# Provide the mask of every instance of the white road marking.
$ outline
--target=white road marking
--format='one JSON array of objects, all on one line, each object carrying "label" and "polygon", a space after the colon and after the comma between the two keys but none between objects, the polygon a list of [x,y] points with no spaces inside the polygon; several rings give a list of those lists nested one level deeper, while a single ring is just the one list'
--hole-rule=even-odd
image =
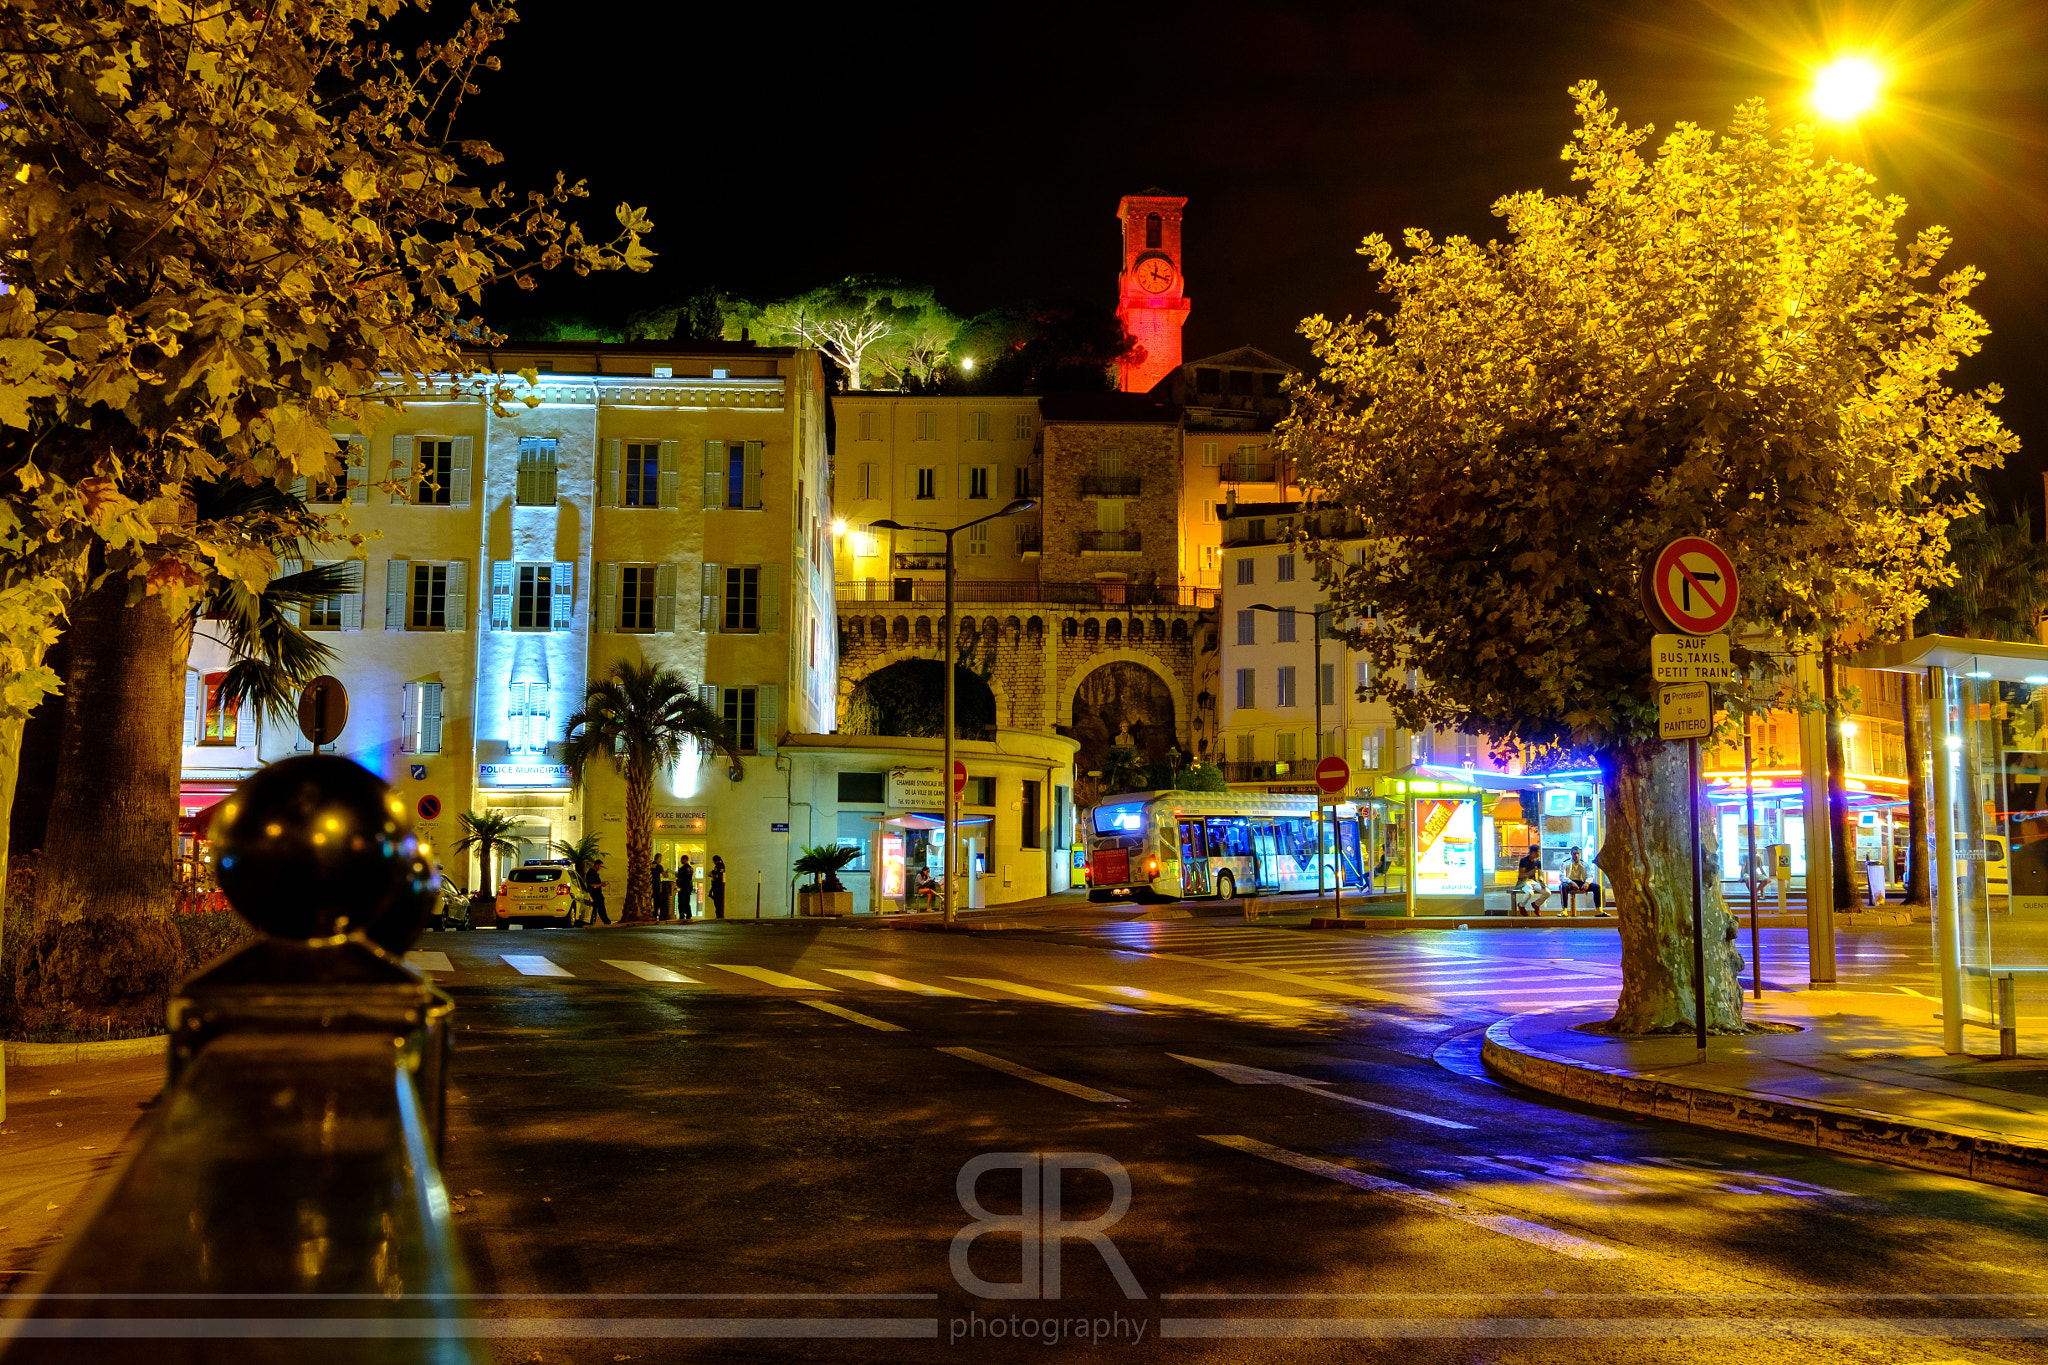
[{"label": "white road marking", "polygon": [[1248,1137],[1233,1135],[1201,1135],[1207,1141],[1374,1193],[1384,1195],[1409,1208],[1452,1218],[1571,1258],[1590,1260],[1624,1259],[1626,1253],[1589,1240],[1508,1215],[1482,1213],[1449,1197],[1271,1145]]},{"label": "white road marking", "polygon": [[1104,984],[1083,984],[1081,988],[1116,994],[1147,1003],[1182,1008],[1191,1008],[1215,1013],[1232,1014],[1239,1013],[1233,1007],[1133,986]]},{"label": "white road marking", "polygon": [[671,969],[641,961],[603,959],[605,963],[646,981],[672,983],[697,984],[695,980]]},{"label": "white road marking", "polygon": [[719,969],[783,988],[832,991],[836,988],[769,969],[747,965],[719,964],[705,964]]},{"label": "white road marking", "polygon": [[407,965],[423,971],[448,972],[454,970],[450,961],[446,954],[439,951],[413,950],[406,953],[404,959]]},{"label": "white road marking", "polygon": [[522,975],[569,978],[575,975],[542,955],[500,954],[501,958]]},{"label": "white road marking", "polygon": [[930,996],[969,999],[973,998],[963,993],[940,987],[905,980],[882,973],[855,969],[827,968],[830,972],[870,984]]},{"label": "white road marking", "polygon": [[959,980],[995,991],[1010,993],[1030,999],[1107,1012],[1142,1013],[1130,1007],[1107,1004],[1036,987],[994,979],[954,976],[949,979]]},{"label": "white road marking", "polygon": [[797,1002],[880,1031],[907,1031],[904,1027],[878,1019],[832,1002],[805,998]]},{"label": "white road marking", "polygon": [[940,1052],[1095,1103],[1128,1104],[1129,1100],[1095,1088],[1048,1075],[978,1050],[964,1047],[938,1047]]},{"label": "white road marking", "polygon": [[1299,997],[1267,992],[1228,990],[1218,988],[1215,993],[1243,997],[1288,1008],[1302,1009],[1391,1024],[1422,1032],[1442,1032],[1450,1026],[1442,1023],[1410,1019],[1403,1016]]},{"label": "white road marking", "polygon": [[1152,953],[1157,958],[1228,970],[1261,978],[1376,1002],[1401,1004],[1428,1012],[1454,1013],[1458,1011],[1427,997],[1372,989],[1347,983],[1215,958],[1205,958],[1173,953]]},{"label": "white road marking", "polygon": [[1357,1107],[1373,1109],[1446,1129],[1474,1131],[1474,1126],[1428,1114],[1408,1110],[1343,1094],[1323,1088],[1333,1083],[1249,1066],[1207,1060],[1169,1053],[1170,1057],[1207,1070],[1233,1083],[1243,1085],[1274,1085],[1300,1090]]}]

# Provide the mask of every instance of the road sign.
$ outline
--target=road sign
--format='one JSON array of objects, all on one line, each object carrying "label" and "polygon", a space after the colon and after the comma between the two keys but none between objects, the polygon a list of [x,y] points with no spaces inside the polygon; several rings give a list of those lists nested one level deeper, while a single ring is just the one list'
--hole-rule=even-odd
[{"label": "road sign", "polygon": [[317,748],[335,741],[344,728],[348,717],[348,698],[344,685],[332,676],[322,675],[309,682],[302,692],[298,708],[299,723],[303,734]]},{"label": "road sign", "polygon": [[789,833],[789,824],[786,822],[771,822],[771,833]]},{"label": "road sign", "polygon": [[1699,682],[1661,687],[1659,695],[1660,739],[1693,739],[1706,737],[1712,731],[1712,710],[1707,683]]},{"label": "road sign", "polygon": [[423,820],[433,820],[441,813],[441,803],[437,796],[425,795],[420,798],[416,807],[419,817]]},{"label": "road sign", "polygon": [[1659,683],[1724,682],[1730,677],[1729,637],[1725,634],[1693,635],[1659,633],[1653,636],[1653,680]]},{"label": "road sign", "polygon": [[968,773],[964,761],[955,759],[953,770],[953,793],[956,801],[963,797],[968,778]]},{"label": "road sign", "polygon": [[1348,764],[1342,757],[1333,755],[1322,759],[1315,769],[1315,779],[1318,787],[1324,795],[1340,795],[1349,783],[1350,771]]},{"label": "road sign", "polygon": [[1737,577],[1732,561],[1720,547],[1700,537],[1681,537],[1662,548],[1651,567],[1649,595],[1658,611],[1677,632],[1704,636],[1720,631],[1733,620],[1740,599]]}]

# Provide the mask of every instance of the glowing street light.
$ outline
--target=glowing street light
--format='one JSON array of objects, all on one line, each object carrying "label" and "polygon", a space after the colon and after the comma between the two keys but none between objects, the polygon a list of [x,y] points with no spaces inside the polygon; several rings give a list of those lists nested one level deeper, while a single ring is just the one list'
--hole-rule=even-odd
[{"label": "glowing street light", "polygon": [[1843,57],[1832,62],[1816,74],[1811,96],[1813,107],[1824,116],[1835,121],[1852,121],[1876,106],[1884,75],[1876,64],[1863,57]]}]

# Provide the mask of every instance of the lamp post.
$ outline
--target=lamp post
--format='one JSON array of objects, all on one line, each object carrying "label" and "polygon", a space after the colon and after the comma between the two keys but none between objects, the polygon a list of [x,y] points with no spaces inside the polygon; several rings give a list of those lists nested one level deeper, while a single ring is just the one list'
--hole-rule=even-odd
[{"label": "lamp post", "polygon": [[[956,709],[957,628],[954,621],[955,575],[954,536],[959,532],[995,519],[1027,512],[1037,505],[1034,499],[1017,499],[995,512],[950,529],[938,530],[945,538],[944,614],[942,627],[945,643],[945,689],[942,770],[944,801],[943,834],[944,866],[942,893],[944,921],[951,923],[955,917],[954,881],[958,850],[954,839],[958,798],[953,782]],[[873,527],[892,531],[935,528],[909,528],[890,519],[873,522]]]},{"label": "lamp post", "polygon": [[[1315,606],[1306,611],[1311,618],[1313,667],[1312,684],[1314,699],[1315,755],[1318,766],[1323,756],[1323,734],[1321,726],[1323,703],[1321,683],[1320,645],[1323,618],[1330,614],[1326,606]],[[1321,802],[1319,797],[1318,806],[1319,847],[1318,852],[1318,896],[1324,893],[1321,842],[1321,829],[1326,824],[1334,825],[1335,811],[1333,806],[1329,822],[1322,818]],[[1261,603],[1249,604],[1249,610],[1277,614],[1302,614],[1299,609],[1278,607]],[[1341,889],[1341,846],[1332,827],[1331,839],[1336,855],[1335,875]]]}]

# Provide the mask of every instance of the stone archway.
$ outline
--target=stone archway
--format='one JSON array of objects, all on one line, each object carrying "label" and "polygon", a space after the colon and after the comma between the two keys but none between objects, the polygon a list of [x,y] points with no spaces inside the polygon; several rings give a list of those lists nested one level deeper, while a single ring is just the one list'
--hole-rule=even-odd
[{"label": "stone archway", "polygon": [[[849,721],[850,708],[854,694],[865,681],[892,667],[909,661],[923,661],[937,667],[938,663],[931,649],[897,648],[879,654],[854,676],[842,663],[836,718],[840,729],[845,730]],[[1012,700],[997,668],[984,682],[993,699],[996,726],[1012,726],[1014,713]],[[935,721],[931,733],[940,733],[944,727]],[[963,669],[962,677],[974,677]]]},{"label": "stone archway", "polygon": [[1077,793],[1085,806],[1100,797],[1097,782],[1082,775],[1111,767],[1105,760],[1112,749],[1123,744],[1135,750],[1139,762],[1152,770],[1153,779],[1168,766],[1173,751],[1185,752],[1182,736],[1183,717],[1176,704],[1173,686],[1153,666],[1141,661],[1110,660],[1097,663],[1078,679],[1069,702],[1071,722],[1061,731],[1077,742],[1076,767],[1081,789]]}]

